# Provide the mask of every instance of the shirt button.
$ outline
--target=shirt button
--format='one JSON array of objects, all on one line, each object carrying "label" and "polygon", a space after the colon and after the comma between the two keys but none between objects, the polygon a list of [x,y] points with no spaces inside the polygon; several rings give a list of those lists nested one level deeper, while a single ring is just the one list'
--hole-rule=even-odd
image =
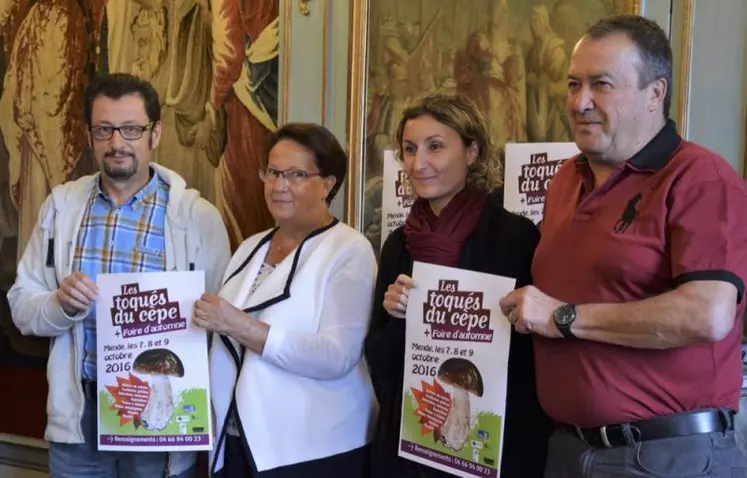
[{"label": "shirt button", "polygon": [[110,246],[114,246],[115,242],[116,241],[110,240],[109,243]]}]

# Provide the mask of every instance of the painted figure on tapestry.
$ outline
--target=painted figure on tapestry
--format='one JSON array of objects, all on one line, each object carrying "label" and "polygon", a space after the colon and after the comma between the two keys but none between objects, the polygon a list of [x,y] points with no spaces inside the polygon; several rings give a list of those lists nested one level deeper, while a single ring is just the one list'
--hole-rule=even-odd
[{"label": "painted figure on tapestry", "polygon": [[273,220],[264,204],[263,185],[258,175],[264,153],[264,145],[277,126],[278,59],[279,41],[278,0],[212,0],[213,32],[224,32],[213,36],[212,50],[214,57],[213,69],[214,73],[209,101],[211,109],[225,109],[227,129],[227,141],[219,167],[219,187],[217,203],[227,225],[233,246],[237,245],[242,239],[273,225]]},{"label": "painted figure on tapestry", "polygon": [[108,68],[110,72],[124,72],[137,75],[151,82],[157,90],[162,104],[163,141],[154,154],[154,161],[180,174],[190,186],[198,189],[204,198],[216,203],[216,170],[225,145],[225,116],[222,110],[214,111],[209,108],[209,96],[212,79],[211,30],[210,10],[205,0],[109,0],[107,4],[108,48]]},{"label": "painted figure on tapestry", "polygon": [[550,23],[550,15],[547,7],[542,4],[533,8],[530,20],[530,27],[533,39],[532,45],[527,55],[527,120],[529,137],[535,142],[554,141],[570,141],[570,128],[565,111],[565,105],[567,93],[567,73],[569,56],[565,49],[565,41],[554,32]]},{"label": "painted figure on tapestry", "polygon": [[38,212],[51,187],[65,181],[73,170],[86,144],[82,115],[82,94],[81,85],[85,84],[86,69],[91,49],[89,42],[87,13],[77,0],[51,0],[43,2],[21,1],[14,3],[2,26],[2,32],[16,32],[5,37],[6,70],[0,102],[0,126],[9,157],[8,163],[10,196],[19,216],[17,243],[19,254],[24,248]]},{"label": "painted figure on tapestry", "polygon": [[454,70],[459,92],[471,98],[486,116],[490,125],[490,132],[493,143],[502,147],[507,141],[523,142],[527,139],[526,131],[525,74],[524,60],[522,54],[508,36],[508,7],[507,0],[501,0],[491,4],[490,15],[491,19],[485,31],[475,31],[468,37],[466,51],[458,53]]},{"label": "painted figure on tapestry", "polygon": [[[15,256],[16,250],[16,239],[18,231],[17,209],[11,200],[11,191],[9,167],[9,155],[3,140],[2,126],[0,128],[0,255],[5,256],[9,254]],[[14,0],[0,0],[0,39],[0,99],[2,95],[6,66],[12,45],[11,26],[10,17],[14,7]],[[4,278],[13,274],[12,267],[16,262],[6,261],[0,269],[0,277]]]},{"label": "painted figure on tapestry", "polygon": [[[41,206],[51,188],[72,178],[86,148],[86,138],[83,123],[83,88],[93,65],[95,46],[92,41],[96,34],[91,29],[92,19],[101,6],[101,2],[82,3],[77,0],[50,0],[41,2],[28,0],[3,0],[0,4],[0,28],[3,38],[3,55],[5,68],[0,96],[0,129],[7,161],[0,170],[7,171],[7,179],[1,182],[7,187],[0,195],[3,222],[13,219],[16,223],[2,231],[3,252],[0,285],[4,302],[7,289],[14,278],[16,259],[24,249]],[[14,352],[35,356],[46,354],[47,345],[43,340],[22,337],[11,326],[5,307],[0,309],[0,325]],[[13,242],[15,250],[9,250],[8,244]],[[8,211],[8,201],[15,211]]]}]

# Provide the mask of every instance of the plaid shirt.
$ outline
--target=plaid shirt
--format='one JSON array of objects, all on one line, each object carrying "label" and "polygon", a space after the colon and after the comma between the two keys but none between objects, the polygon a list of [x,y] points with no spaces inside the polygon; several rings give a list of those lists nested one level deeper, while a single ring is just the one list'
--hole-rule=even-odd
[{"label": "plaid shirt", "polygon": [[[116,206],[103,191],[99,181],[92,191],[77,239],[74,257],[73,269],[84,273],[95,282],[98,273],[131,273],[164,271],[166,267],[165,246],[165,223],[169,186],[152,171],[152,177],[147,185],[121,206]],[[95,381],[97,353],[96,348],[96,315],[94,307],[84,321],[85,339],[82,369],[84,379]]]}]

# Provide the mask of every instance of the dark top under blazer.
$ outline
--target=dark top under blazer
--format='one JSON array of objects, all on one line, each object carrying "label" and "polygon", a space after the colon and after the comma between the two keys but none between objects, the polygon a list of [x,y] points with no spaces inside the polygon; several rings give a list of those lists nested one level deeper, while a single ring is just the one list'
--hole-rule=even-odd
[{"label": "dark top under blazer", "polygon": [[[389,235],[382,249],[374,299],[371,327],[365,343],[365,354],[380,407],[378,425],[372,447],[371,478],[438,477],[450,475],[398,457],[398,452],[403,386],[405,345],[405,321],[390,316],[383,307],[384,295],[389,285],[394,282],[399,274],[411,274],[413,261],[405,246],[404,228],[400,227]],[[546,458],[547,444],[552,427],[551,423],[540,407],[537,399],[532,338],[512,331],[508,370],[505,435],[501,476],[505,478],[525,478],[542,477]],[[499,189],[493,192],[487,200],[477,226],[464,245],[460,259],[460,268],[468,270],[516,278],[518,288],[531,283],[531,263],[540,233],[529,219],[510,213],[503,208],[503,190]]]}]

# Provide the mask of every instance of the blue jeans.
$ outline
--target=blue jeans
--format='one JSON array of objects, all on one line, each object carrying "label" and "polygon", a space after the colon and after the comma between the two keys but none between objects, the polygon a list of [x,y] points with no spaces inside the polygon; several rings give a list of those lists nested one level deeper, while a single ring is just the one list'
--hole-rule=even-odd
[{"label": "blue jeans", "polygon": [[[97,439],[96,402],[87,399],[81,423],[85,444],[72,444],[51,442],[49,446],[49,462],[50,478],[159,478],[167,476],[167,452],[125,452],[97,451]],[[194,476],[194,468],[175,476],[175,478],[190,478]]]}]

